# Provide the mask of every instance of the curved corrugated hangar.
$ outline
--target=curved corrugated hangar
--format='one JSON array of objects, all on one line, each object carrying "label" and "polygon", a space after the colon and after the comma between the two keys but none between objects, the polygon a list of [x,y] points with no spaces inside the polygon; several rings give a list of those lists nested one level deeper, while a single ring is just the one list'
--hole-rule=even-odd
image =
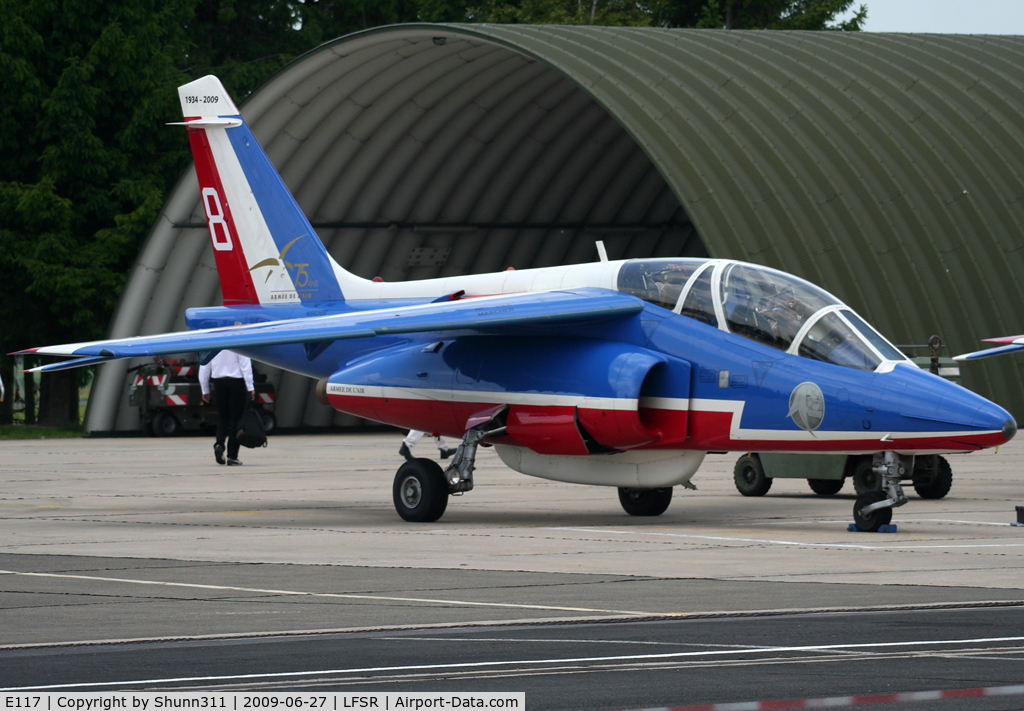
[{"label": "curved corrugated hangar", "polygon": [[[604,240],[610,258],[691,255],[737,258],[788,270],[822,285],[856,308],[897,344],[918,344],[939,333],[952,353],[978,349],[980,338],[1023,332],[1021,275],[1024,270],[1024,37],[813,32],[719,31],[505,25],[402,25],[367,31],[331,41],[291,63],[250,97],[241,109],[337,262],[361,276],[398,280],[596,260],[595,240]],[[172,194],[140,255],[110,330],[113,337],[184,329],[184,309],[219,303],[220,295],[194,173],[190,167]],[[85,427],[93,431],[137,429],[139,413],[127,403],[127,363],[105,364],[95,384]],[[311,380],[269,370],[278,391],[277,418],[282,427],[349,425],[357,422],[317,403]],[[1010,357],[965,364],[964,384],[1024,416],[1023,358]]]}]

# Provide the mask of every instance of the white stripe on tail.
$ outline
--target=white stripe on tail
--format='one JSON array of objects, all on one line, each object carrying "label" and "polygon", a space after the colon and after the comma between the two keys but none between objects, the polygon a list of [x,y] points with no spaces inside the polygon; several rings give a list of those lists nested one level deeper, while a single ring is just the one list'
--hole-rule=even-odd
[{"label": "white stripe on tail", "polygon": [[307,304],[344,300],[338,277],[364,281],[345,272],[332,259],[257,141],[219,80],[212,75],[179,87],[179,96],[188,131],[225,304]]}]

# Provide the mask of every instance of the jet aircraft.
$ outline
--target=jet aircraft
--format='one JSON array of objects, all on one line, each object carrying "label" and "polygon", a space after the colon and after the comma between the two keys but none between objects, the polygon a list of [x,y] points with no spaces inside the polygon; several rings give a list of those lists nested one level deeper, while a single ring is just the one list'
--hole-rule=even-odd
[{"label": "jet aircraft", "polygon": [[135,357],[197,352],[204,363],[221,349],[232,349],[259,361],[316,379],[318,397],[338,410],[392,425],[455,437],[463,441],[446,471],[428,458],[405,462],[392,481],[396,511],[407,521],[435,521],[444,514],[450,495],[471,491],[477,446],[492,444],[503,462],[517,472],[554,480],[617,488],[623,508],[632,515],[659,515],[668,508],[674,485],[687,486],[709,451],[870,453],[884,487],[859,497],[853,510],[859,527],[873,529],[890,521],[893,507],[906,503],[899,479],[913,470],[915,455],[973,451],[1000,445],[1015,436],[1016,423],[1007,411],[980,396],[920,369],[840,299],[801,278],[769,268],[731,260],[675,258],[620,260],[393,283],[363,279],[344,270],[331,258],[217,78],[208,75],[178,89],[223,293],[223,306],[188,310],[186,332],[37,348],[24,352],[76,358],[38,367],[45,371]]}]

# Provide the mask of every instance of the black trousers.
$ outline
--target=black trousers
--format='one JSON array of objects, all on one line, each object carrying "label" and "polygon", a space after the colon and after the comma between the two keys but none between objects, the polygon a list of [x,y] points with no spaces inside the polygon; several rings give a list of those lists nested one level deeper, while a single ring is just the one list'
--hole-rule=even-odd
[{"label": "black trousers", "polygon": [[243,378],[212,378],[212,389],[213,399],[218,411],[218,417],[216,433],[216,443],[223,446],[227,439],[227,458],[238,459],[239,445],[236,438],[239,421],[247,405],[248,391]]}]

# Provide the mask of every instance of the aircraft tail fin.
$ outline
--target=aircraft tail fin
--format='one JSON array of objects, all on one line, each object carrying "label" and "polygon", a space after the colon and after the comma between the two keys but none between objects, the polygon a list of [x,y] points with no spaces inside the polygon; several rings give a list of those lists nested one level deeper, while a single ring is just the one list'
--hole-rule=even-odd
[{"label": "aircraft tail fin", "polygon": [[350,275],[335,263],[240,114],[238,109],[217,77],[209,75],[179,87],[179,95],[192,150],[225,304],[301,304],[344,300],[341,280]]}]

